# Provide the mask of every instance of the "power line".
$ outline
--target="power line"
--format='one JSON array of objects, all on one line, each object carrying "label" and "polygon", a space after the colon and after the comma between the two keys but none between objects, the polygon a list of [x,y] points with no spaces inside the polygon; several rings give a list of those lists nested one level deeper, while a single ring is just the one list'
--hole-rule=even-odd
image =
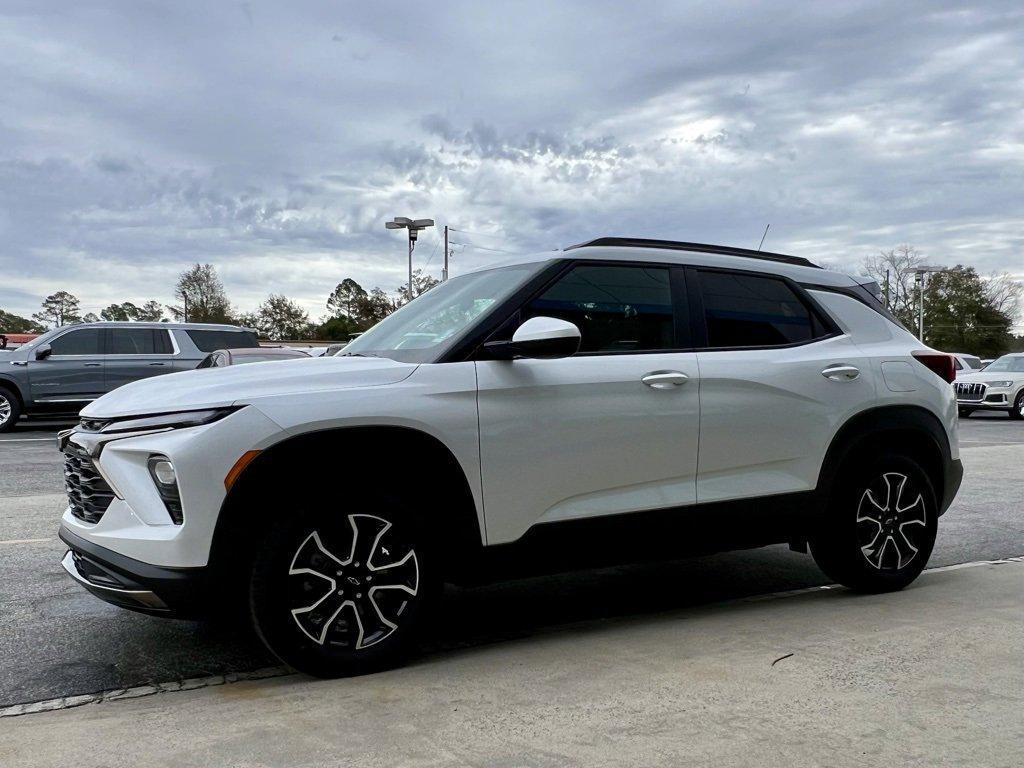
[{"label": "power line", "polygon": [[465,243],[454,241],[450,241],[450,244],[473,248],[481,250],[504,253],[515,255],[518,255],[523,252],[510,251],[503,249],[491,248],[469,243]]},{"label": "power line", "polygon": [[449,230],[455,232],[459,232],[476,236],[482,236],[489,237],[497,239],[505,239],[504,235],[489,233],[481,233],[462,229],[458,229],[454,227],[449,227]]}]

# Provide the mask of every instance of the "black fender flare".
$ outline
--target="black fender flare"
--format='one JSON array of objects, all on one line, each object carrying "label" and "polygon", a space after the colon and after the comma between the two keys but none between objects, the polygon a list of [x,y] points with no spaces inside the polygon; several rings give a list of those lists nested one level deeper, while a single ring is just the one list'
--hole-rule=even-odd
[{"label": "black fender flare", "polygon": [[892,440],[902,441],[901,447],[918,459],[932,478],[939,501],[940,515],[948,508],[956,494],[962,477],[962,466],[959,459],[953,459],[948,434],[939,418],[929,410],[915,405],[892,405],[873,408],[854,415],[835,434],[825,455],[816,490],[822,500],[827,498],[844,463],[868,449],[893,445]]}]

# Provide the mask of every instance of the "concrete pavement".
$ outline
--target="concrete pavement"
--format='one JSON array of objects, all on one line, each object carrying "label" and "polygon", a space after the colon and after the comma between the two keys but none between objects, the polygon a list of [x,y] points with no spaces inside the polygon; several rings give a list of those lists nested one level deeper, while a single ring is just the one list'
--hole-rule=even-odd
[{"label": "concrete pavement", "polygon": [[840,588],[816,589],[568,627],[514,641],[428,656],[410,667],[361,678],[326,682],[295,676],[106,703],[0,720],[0,764],[30,768],[74,761],[76,766],[448,766],[784,765],[1015,766],[1024,763],[1024,564],[1020,561],[928,571],[905,592],[860,597]]}]

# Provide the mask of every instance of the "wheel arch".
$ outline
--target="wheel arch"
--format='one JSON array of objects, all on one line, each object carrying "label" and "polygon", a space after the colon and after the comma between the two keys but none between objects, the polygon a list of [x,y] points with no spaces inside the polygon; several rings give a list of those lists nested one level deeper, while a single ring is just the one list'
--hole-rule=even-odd
[{"label": "wheel arch", "polygon": [[[401,426],[360,426],[327,429],[291,436],[263,450],[243,471],[235,481],[222,504],[211,546],[209,564],[215,568],[236,561],[237,541],[255,542],[264,528],[260,523],[276,511],[272,502],[268,503],[267,489],[285,492],[298,481],[307,486],[321,481],[325,493],[344,493],[343,479],[353,477],[360,483],[381,482],[384,489],[412,489],[425,500],[430,514],[436,514],[440,530],[445,532],[444,560],[456,568],[463,562],[475,561],[483,546],[481,517],[465,471],[451,450],[438,438],[418,429]],[[442,504],[439,490],[446,490]]]},{"label": "wheel arch", "polygon": [[0,388],[10,391],[19,401],[19,405],[23,410],[25,406],[25,398],[18,383],[9,377],[0,375]]},{"label": "wheel arch", "polygon": [[906,405],[895,405],[875,408],[853,415],[835,434],[825,455],[817,487],[818,493],[827,498],[841,470],[847,463],[879,451],[897,447],[901,452],[918,461],[932,482],[940,504],[940,514],[947,509],[955,494],[959,477],[952,477],[954,470],[948,435],[941,421],[935,414],[920,406]]}]

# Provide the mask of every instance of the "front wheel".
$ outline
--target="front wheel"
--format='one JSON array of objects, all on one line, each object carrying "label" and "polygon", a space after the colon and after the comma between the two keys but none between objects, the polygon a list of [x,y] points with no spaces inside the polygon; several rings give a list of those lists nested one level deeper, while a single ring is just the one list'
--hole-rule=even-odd
[{"label": "front wheel", "polygon": [[17,397],[4,388],[0,388],[0,433],[6,432],[12,430],[19,419],[21,411],[20,404]]},{"label": "front wheel", "polygon": [[875,459],[853,462],[841,476],[825,519],[810,541],[812,554],[819,566],[829,577],[854,590],[865,592],[881,592],[899,590],[911,583],[923,570],[931,554],[936,537],[938,511],[934,489],[927,475],[914,460],[900,455],[883,455]]},{"label": "front wheel", "polygon": [[1019,420],[1024,419],[1024,389],[1018,395],[1014,403],[1009,412],[1009,415],[1011,419]]},{"label": "front wheel", "polygon": [[270,532],[254,562],[250,587],[250,604],[255,628],[267,647],[285,663],[300,671],[319,677],[351,676],[397,666],[415,646],[423,629],[428,608],[436,596],[438,582],[429,541],[421,522],[398,500],[379,499],[343,510],[333,510],[325,498],[293,512]]}]

